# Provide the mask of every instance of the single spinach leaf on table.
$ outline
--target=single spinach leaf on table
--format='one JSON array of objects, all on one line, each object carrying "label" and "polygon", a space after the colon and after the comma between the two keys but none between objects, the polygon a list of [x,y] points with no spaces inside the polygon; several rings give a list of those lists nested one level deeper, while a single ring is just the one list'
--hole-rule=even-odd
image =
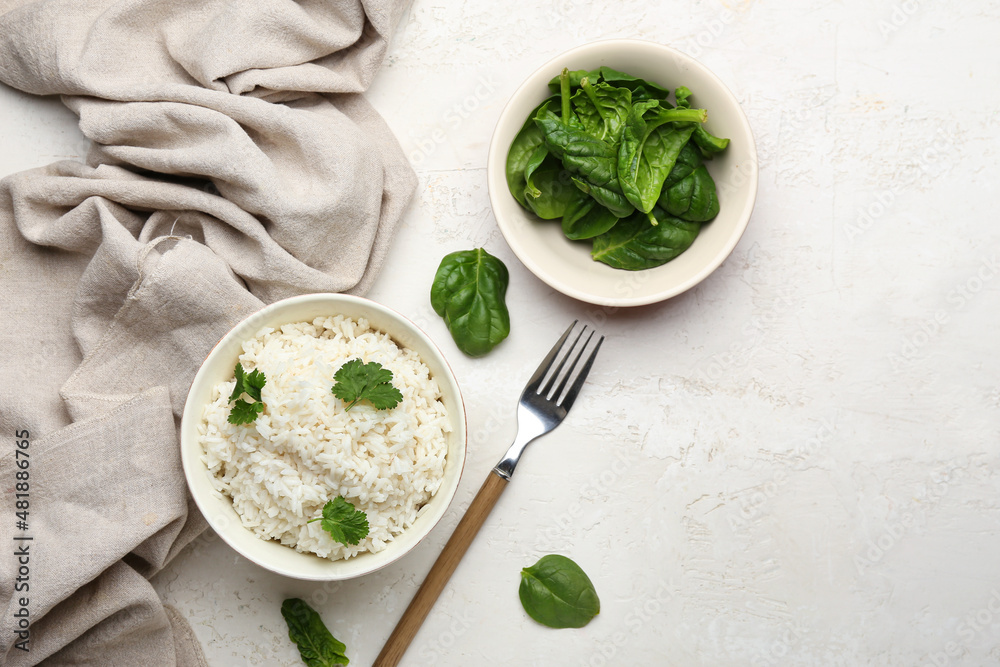
[{"label": "single spinach leaf on table", "polygon": [[594,238],[591,257],[614,268],[629,270],[640,270],[662,265],[685,251],[696,240],[701,224],[683,220],[670,216],[658,206],[651,211],[658,224],[652,225],[646,215],[638,212],[631,216],[620,220],[607,232]]},{"label": "single spinach leaf on table", "polygon": [[667,213],[685,220],[696,222],[706,222],[714,219],[720,210],[715,183],[705,166],[701,165],[677,182],[665,187],[659,198],[658,203]]},{"label": "single spinach leaf on table", "polygon": [[310,667],[333,667],[337,665],[348,665],[350,661],[345,654],[346,646],[332,635],[317,612],[304,601],[298,598],[285,599],[281,606],[281,613],[287,624],[290,638],[298,648],[303,662]]},{"label": "single spinach leaf on table", "polygon": [[522,569],[519,596],[523,607],[530,617],[541,624],[554,628],[580,628],[590,622],[600,611],[600,601],[592,582],[583,570],[573,561],[565,556],[551,554],[542,557],[535,565]]},{"label": "single spinach leaf on table", "polygon": [[538,111],[535,120],[551,153],[560,158],[565,167],[591,186],[591,195],[618,217],[623,217],[630,214],[633,208],[624,195],[618,182],[617,151],[613,143],[601,140],[581,128],[567,125],[561,122],[560,118],[544,107]]},{"label": "single spinach leaf on table", "polygon": [[604,233],[613,227],[619,219],[606,208],[600,205],[595,199],[580,190],[579,196],[569,202],[562,218],[562,229],[565,236],[571,240],[580,240],[589,239]]},{"label": "single spinach leaf on table", "polygon": [[618,154],[618,180],[623,193],[634,207],[644,213],[650,213],[679,154],[694,130],[694,123],[704,122],[707,115],[704,110],[663,108],[657,101],[647,101],[634,104],[624,128]]},{"label": "single spinach leaf on table", "polygon": [[509,335],[510,327],[509,313],[504,300],[509,280],[508,270],[501,260],[491,255],[481,248],[451,253],[443,258],[434,277],[430,294],[432,306],[437,314],[443,317],[458,348],[467,355],[474,357],[485,355]]}]

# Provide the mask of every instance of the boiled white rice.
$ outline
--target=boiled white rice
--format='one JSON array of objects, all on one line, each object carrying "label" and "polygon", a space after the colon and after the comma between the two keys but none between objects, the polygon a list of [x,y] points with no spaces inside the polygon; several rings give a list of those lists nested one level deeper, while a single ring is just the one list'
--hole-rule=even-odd
[{"label": "boiled white rice", "polygon": [[[228,424],[234,379],[217,384],[198,430],[204,456],[216,492],[230,498],[244,525],[261,537],[333,560],[379,551],[417,519],[442,482],[450,427],[437,382],[413,350],[400,348],[388,335],[370,328],[366,320],[337,316],[261,330],[253,339],[244,342],[240,362],[246,371],[261,370],[268,380],[261,393],[265,411],[251,425]],[[345,412],[345,404],[331,393],[334,374],[347,360],[376,361],[393,372],[393,384],[404,397],[393,409],[377,410],[364,400]],[[318,522],[305,523],[321,515],[323,504],[340,495],[369,516],[370,532],[356,547],[336,543]]]}]

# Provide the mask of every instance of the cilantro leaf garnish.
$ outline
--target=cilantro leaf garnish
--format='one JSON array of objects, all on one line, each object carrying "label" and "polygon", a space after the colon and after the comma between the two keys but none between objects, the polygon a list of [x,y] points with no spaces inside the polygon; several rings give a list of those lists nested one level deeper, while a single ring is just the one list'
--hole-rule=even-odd
[{"label": "cilantro leaf garnish", "polygon": [[325,503],[322,512],[322,516],[311,520],[306,523],[321,521],[322,528],[328,532],[334,540],[346,545],[356,545],[369,534],[369,525],[366,513],[357,509],[341,495]]},{"label": "cilantro leaf garnish", "polygon": [[[259,369],[247,374],[239,362],[234,369],[236,383],[234,389],[229,398],[229,402],[236,401],[228,418],[228,422],[234,424],[251,424],[263,410],[264,404],[261,398],[261,389],[266,385],[266,377]],[[252,399],[252,403],[239,398],[245,394]]]},{"label": "cilantro leaf garnish", "polygon": [[346,646],[332,635],[317,612],[306,602],[298,598],[289,598],[282,603],[281,613],[287,623],[290,639],[297,645],[303,662],[310,667],[332,667],[336,665],[349,665],[349,659],[345,656]]},{"label": "cilantro leaf garnish", "polygon": [[258,415],[262,412],[264,404],[259,402],[250,403],[241,399],[234,403],[227,421],[233,424],[248,424],[254,422]]},{"label": "cilantro leaf garnish", "polygon": [[266,385],[266,377],[259,369],[247,374],[239,362],[234,369],[236,384],[233,391],[229,399],[231,401],[238,399],[244,392],[256,401],[261,401],[261,389]]},{"label": "cilantro leaf garnish", "polygon": [[367,400],[377,409],[386,409],[394,407],[402,400],[402,393],[392,385],[393,373],[376,362],[365,363],[360,359],[354,359],[344,363],[334,376],[335,383],[331,390],[334,395],[347,403],[346,410],[350,409],[361,400]]}]

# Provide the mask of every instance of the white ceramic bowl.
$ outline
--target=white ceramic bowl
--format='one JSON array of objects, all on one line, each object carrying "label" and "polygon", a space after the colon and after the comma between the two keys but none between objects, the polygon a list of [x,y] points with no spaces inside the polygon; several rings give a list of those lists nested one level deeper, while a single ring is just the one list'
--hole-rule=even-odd
[{"label": "white ceramic bowl", "polygon": [[[312,294],[287,299],[271,304],[239,323],[212,350],[194,378],[184,409],[181,426],[181,459],[191,494],[213,530],[241,555],[263,567],[282,575],[304,580],[337,580],[353,578],[372,572],[400,558],[425,537],[444,514],[457,490],[466,455],[466,417],[461,393],[453,373],[439,349],[419,328],[394,311],[363,298],[339,294]],[[231,377],[244,341],[252,337],[263,327],[311,320],[317,317],[337,314],[366,318],[372,327],[387,333],[401,346],[415,350],[439,383],[452,428],[449,438],[444,479],[440,488],[416,522],[379,553],[367,553],[345,560],[334,561],[296,551],[275,541],[265,541],[243,526],[230,500],[214,493],[207,468],[201,459],[202,449],[198,441],[197,428],[214,385]]]},{"label": "white ceramic bowl", "polygon": [[[576,299],[604,306],[637,306],[656,302],[675,296],[699,283],[720,265],[736,246],[748,223],[756,197],[758,174],[756,149],[750,126],[735,97],[717,76],[691,57],[661,44],[637,40],[612,40],[589,43],[557,56],[530,75],[512,95],[497,122],[489,150],[487,177],[491,204],[499,227],[513,252],[530,271],[553,288]],[[692,106],[708,110],[706,128],[715,135],[731,138],[727,150],[706,163],[719,191],[720,214],[704,226],[694,244],[681,255],[660,267],[639,271],[615,269],[590,259],[590,243],[568,241],[563,235],[558,221],[542,221],[521,207],[509,192],[504,173],[509,146],[531,111],[550,94],[547,83],[565,68],[591,70],[604,65],[673,89],[683,84],[693,91]]]}]

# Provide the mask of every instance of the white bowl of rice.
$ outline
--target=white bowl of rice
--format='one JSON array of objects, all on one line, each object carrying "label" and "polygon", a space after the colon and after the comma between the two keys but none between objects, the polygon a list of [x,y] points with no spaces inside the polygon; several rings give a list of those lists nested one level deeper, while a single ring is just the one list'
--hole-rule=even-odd
[{"label": "white bowl of rice", "polygon": [[[395,561],[415,546],[443,516],[458,487],[466,452],[466,418],[460,389],[442,353],[422,331],[398,313],[366,299],[342,294],[311,294],[273,303],[241,322],[214,347],[193,380],[181,422],[181,459],[192,496],[213,530],[244,557],[278,574],[304,580],[338,580],[361,576]],[[377,363],[393,372],[392,383],[403,396],[395,407],[379,410],[363,400],[349,409],[331,391],[335,371],[352,358]],[[367,515],[370,531],[356,546],[335,541],[317,519],[326,502],[341,496]],[[262,412],[250,424],[231,424],[228,420],[237,362],[248,372],[260,370],[267,380],[261,391]]]}]

